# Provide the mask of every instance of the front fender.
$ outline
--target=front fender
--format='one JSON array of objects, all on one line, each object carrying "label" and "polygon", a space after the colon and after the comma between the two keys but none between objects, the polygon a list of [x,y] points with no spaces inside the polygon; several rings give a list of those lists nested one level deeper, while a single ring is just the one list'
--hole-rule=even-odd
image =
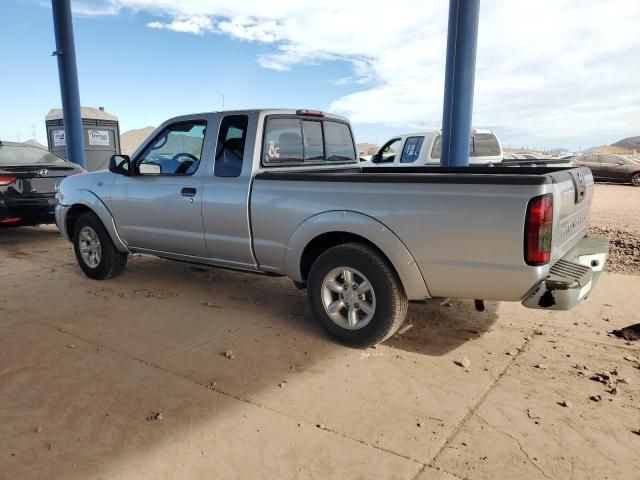
[{"label": "front fender", "polygon": [[64,204],[59,204],[56,208],[56,222],[59,230],[67,240],[71,241],[73,232],[68,232],[66,228],[67,222],[67,217],[74,207],[83,206],[89,209],[98,216],[118,250],[124,253],[129,251],[126,244],[117,231],[113,217],[109,210],[99,197],[89,190],[85,189],[78,189],[70,192],[65,192],[63,200]]},{"label": "front fender", "polygon": [[420,300],[430,297],[423,277],[414,259],[406,247],[398,237],[383,224],[369,216],[360,213],[348,211],[329,211],[311,217],[298,226],[290,238],[286,248],[284,265],[286,274],[295,281],[302,282],[301,261],[304,250],[312,240],[320,235],[333,232],[342,232],[349,233],[363,237],[372,243],[385,254],[395,269],[403,285],[408,298],[412,300]]}]

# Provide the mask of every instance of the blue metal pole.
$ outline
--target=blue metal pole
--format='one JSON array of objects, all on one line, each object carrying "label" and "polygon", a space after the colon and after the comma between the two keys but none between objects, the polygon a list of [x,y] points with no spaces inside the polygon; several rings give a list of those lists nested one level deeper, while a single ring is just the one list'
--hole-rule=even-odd
[{"label": "blue metal pole", "polygon": [[67,154],[67,159],[83,167],[85,166],[83,139],[83,133],[80,104],[76,59],[71,10],[70,0],[52,0],[53,17],[56,46],[56,51],[52,54],[57,56],[62,104]]},{"label": "blue metal pole", "polygon": [[479,18],[480,0],[450,0],[449,13],[446,65],[441,158],[441,166],[469,166],[469,149],[471,132],[477,44]]}]

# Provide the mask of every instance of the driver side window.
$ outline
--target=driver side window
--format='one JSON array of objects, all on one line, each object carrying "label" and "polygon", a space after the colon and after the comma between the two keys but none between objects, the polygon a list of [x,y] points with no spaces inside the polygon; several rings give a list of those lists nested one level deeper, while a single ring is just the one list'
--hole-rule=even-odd
[{"label": "driver side window", "polygon": [[395,138],[386,143],[379,151],[376,156],[377,163],[393,163],[401,143],[401,138]]},{"label": "driver side window", "polygon": [[194,121],[177,123],[165,128],[143,152],[138,159],[136,171],[141,175],[190,175],[196,172],[200,162],[206,127],[205,121]]}]

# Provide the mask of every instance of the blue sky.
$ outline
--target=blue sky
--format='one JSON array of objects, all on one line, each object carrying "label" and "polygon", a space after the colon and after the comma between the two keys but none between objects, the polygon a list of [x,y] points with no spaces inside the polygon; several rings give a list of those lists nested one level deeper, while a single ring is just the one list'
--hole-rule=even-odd
[{"label": "blue sky", "polygon": [[[177,114],[221,109],[224,94],[226,108],[303,107],[334,111],[352,119],[358,141],[381,142],[389,135],[440,126],[443,88],[447,1],[398,0],[393,11],[385,0],[324,1],[282,0],[274,3],[238,0],[233,4],[219,0],[82,0],[74,3],[74,23],[82,105],[102,106],[120,118],[121,131],[153,125]],[[488,0],[482,1],[474,125],[496,130],[506,145],[548,148],[559,146],[575,149],[613,142],[625,136],[640,135],[639,48],[640,7],[629,1],[598,2],[587,0],[516,2]],[[31,139],[34,124],[38,141],[45,143],[44,117],[49,108],[60,106],[58,77],[50,6],[46,0],[20,0],[4,3],[0,26],[3,72],[0,76],[0,139]],[[617,25],[616,35],[611,35],[611,24]]]}]

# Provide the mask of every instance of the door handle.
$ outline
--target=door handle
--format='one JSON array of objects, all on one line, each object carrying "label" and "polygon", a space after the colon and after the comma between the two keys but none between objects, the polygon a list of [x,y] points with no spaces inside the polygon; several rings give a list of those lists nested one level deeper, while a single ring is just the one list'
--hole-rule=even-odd
[{"label": "door handle", "polygon": [[197,191],[196,188],[188,187],[184,187],[186,188],[182,188],[181,192],[182,196],[187,197],[193,197],[195,196]]}]

